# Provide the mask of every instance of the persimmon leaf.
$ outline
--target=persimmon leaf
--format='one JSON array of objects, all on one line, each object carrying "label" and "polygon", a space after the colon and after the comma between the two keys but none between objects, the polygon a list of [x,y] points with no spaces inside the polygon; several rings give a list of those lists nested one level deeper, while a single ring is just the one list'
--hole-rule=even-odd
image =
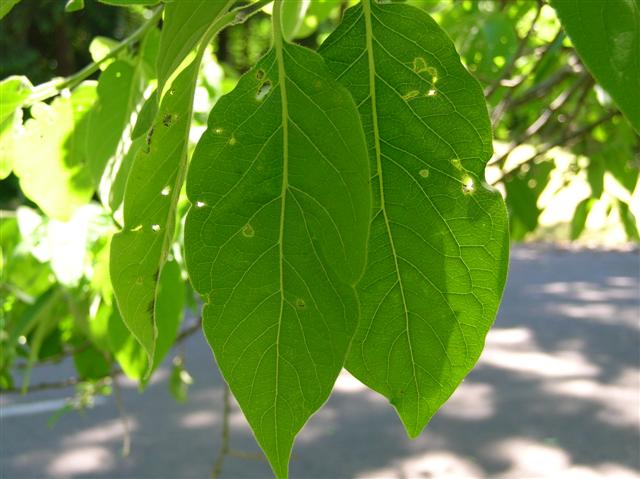
[{"label": "persimmon leaf", "polygon": [[193,286],[206,299],[203,312],[204,330],[221,370],[278,477],[286,477],[294,437],[311,415],[325,402],[342,367],[357,320],[358,310],[354,287],[364,268],[370,204],[369,174],[366,145],[356,108],[347,90],[334,81],[319,55],[300,46],[278,45],[241,78],[236,88],[213,107],[207,128],[194,153],[187,180],[187,194],[193,205],[187,216],[185,238],[187,266]]},{"label": "persimmon leaf", "polygon": [[395,407],[409,435],[415,437],[475,364],[483,347],[485,336],[494,319],[505,281],[508,249],[506,209],[499,194],[485,186],[483,170],[492,152],[491,129],[482,91],[476,80],[464,69],[449,37],[424,11],[402,4],[380,4],[365,0],[347,12],[341,25],[323,44],[321,52],[335,76],[352,92],[367,132],[374,189],[367,268],[358,285],[361,315],[346,367],[362,382],[387,397]]}]

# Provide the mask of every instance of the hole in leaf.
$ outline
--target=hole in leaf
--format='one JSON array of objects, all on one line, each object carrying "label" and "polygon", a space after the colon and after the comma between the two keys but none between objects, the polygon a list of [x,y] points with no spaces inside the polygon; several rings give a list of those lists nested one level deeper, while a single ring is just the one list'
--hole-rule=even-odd
[{"label": "hole in leaf", "polygon": [[223,129],[219,127],[216,127],[212,129],[213,133],[216,134],[221,134],[223,131]]},{"label": "hole in leaf", "polygon": [[268,95],[271,89],[272,85],[271,81],[269,80],[265,80],[261,85],[258,90],[256,94],[256,100],[261,101]]},{"label": "hole in leaf", "polygon": [[258,80],[262,80],[264,78],[265,74],[264,70],[260,69],[256,72],[256,79]]},{"label": "hole in leaf", "polygon": [[168,196],[171,190],[171,187],[168,185],[161,190],[161,196]]},{"label": "hole in leaf", "polygon": [[237,139],[232,135],[229,140],[228,143],[228,144],[232,146],[236,144],[237,143]]},{"label": "hole in leaf", "polygon": [[156,232],[160,231],[161,228],[159,224],[153,224],[152,223],[151,228],[154,232]]},{"label": "hole in leaf", "polygon": [[429,89],[427,93],[427,96],[430,97],[436,96],[437,92],[436,90],[432,88],[433,89]]},{"label": "hole in leaf", "polygon": [[466,177],[463,181],[463,185],[462,189],[464,194],[472,194],[475,190],[475,185],[473,179],[470,177]]},{"label": "hole in leaf", "polygon": [[196,208],[201,208],[207,205],[206,204],[206,203],[202,201],[195,201],[197,202],[195,204]]},{"label": "hole in leaf", "polygon": [[173,114],[165,114],[162,119],[162,122],[165,127],[170,127],[173,123],[177,117],[177,115]]},{"label": "hole in leaf", "polygon": [[462,169],[462,165],[460,160],[458,159],[453,159],[449,161],[455,169],[461,170]]},{"label": "hole in leaf", "polygon": [[138,225],[130,230],[130,231],[135,232],[141,231],[143,228],[142,224]]},{"label": "hole in leaf", "polygon": [[250,238],[255,236],[255,231],[251,225],[250,224],[246,224],[242,229],[242,232],[243,236]]},{"label": "hole in leaf", "polygon": [[297,298],[295,304],[295,305],[298,310],[302,310],[306,309],[306,302],[301,298]]}]

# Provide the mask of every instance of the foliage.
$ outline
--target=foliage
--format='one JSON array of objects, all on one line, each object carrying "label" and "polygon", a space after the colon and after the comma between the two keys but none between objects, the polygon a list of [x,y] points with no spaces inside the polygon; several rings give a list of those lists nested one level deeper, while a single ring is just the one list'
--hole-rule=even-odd
[{"label": "foliage", "polygon": [[[342,367],[391,402],[411,438],[417,436],[477,361],[499,305],[507,271],[509,239],[535,238],[559,202],[567,203],[566,236],[577,240],[598,218],[637,242],[638,126],[638,62],[640,9],[635,1],[613,0],[605,15],[578,0],[556,0],[551,2],[408,0],[404,2],[313,0],[163,2],[156,0],[67,1],[67,15],[81,16],[103,11],[125,22],[127,35],[119,42],[100,28],[87,53],[94,61],[75,73],[41,82],[44,69],[17,61],[0,83],[0,176],[2,183],[1,250],[0,387],[6,392],[76,384],[75,408],[91,404],[91,395],[111,393],[110,385],[121,373],[138,382],[142,391],[171,348],[201,327],[183,320],[202,308],[202,327],[223,375],[278,477],[286,477],[295,435],[326,400]],[[30,370],[41,362],[56,362],[72,356],[78,378],[59,384],[30,385]],[[168,384],[177,401],[186,401],[190,379],[184,357],[176,356]],[[13,0],[2,4],[0,17],[26,23],[32,5]],[[46,29],[57,31],[69,20],[59,11]]]}]

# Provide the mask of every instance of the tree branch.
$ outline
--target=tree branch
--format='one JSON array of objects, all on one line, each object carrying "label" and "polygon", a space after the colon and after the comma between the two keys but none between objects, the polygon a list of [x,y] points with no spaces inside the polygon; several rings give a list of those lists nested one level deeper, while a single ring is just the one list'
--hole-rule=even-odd
[{"label": "tree branch", "polygon": [[515,175],[523,166],[532,163],[540,156],[546,153],[552,149],[570,142],[590,133],[594,129],[598,126],[621,114],[619,111],[611,111],[599,119],[591,123],[586,125],[581,128],[561,137],[560,139],[552,143],[543,145],[530,157],[526,160],[520,163],[513,169],[504,173],[497,179],[492,182],[490,186],[494,186],[499,183],[509,179]]}]

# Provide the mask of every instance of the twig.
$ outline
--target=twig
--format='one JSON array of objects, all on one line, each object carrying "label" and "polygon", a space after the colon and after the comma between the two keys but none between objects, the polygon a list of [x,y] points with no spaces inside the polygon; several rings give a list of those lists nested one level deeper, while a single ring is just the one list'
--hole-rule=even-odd
[{"label": "twig", "polygon": [[123,457],[129,457],[131,446],[131,438],[128,418],[127,413],[122,396],[118,374],[111,374],[115,401],[123,428],[123,438],[122,453]]},{"label": "twig", "polygon": [[504,68],[500,74],[486,90],[485,93],[486,98],[490,98],[497,90],[500,86],[502,80],[510,76],[517,61],[524,51],[530,37],[534,30],[541,13],[543,3],[539,0],[538,1],[537,10],[534,18],[531,23],[530,27],[524,37],[521,38],[519,42],[516,50],[510,59],[509,63]]},{"label": "twig", "polygon": [[495,126],[504,112],[510,105],[512,98],[517,90],[525,83],[526,79],[531,77],[540,67],[549,53],[555,47],[557,43],[561,41],[564,35],[561,27],[552,41],[548,43],[542,52],[538,57],[532,69],[527,75],[523,75],[509,86],[510,88],[505,95],[505,96],[496,107],[492,115],[492,122]]},{"label": "twig", "polygon": [[230,391],[228,386],[225,382],[224,386],[223,397],[223,420],[221,436],[221,445],[220,450],[211,474],[211,479],[218,479],[220,474],[221,473],[225,458],[229,454],[230,450],[229,444],[230,442],[229,426],[231,409],[230,400]]},{"label": "twig", "polygon": [[585,83],[589,84],[590,77],[586,75],[579,78],[570,89],[564,91],[556,97],[537,119],[532,122],[529,126],[518,138],[511,142],[506,152],[494,160],[489,164],[498,164],[502,166],[511,153],[520,145],[543,129],[550,121],[554,114],[562,108]]},{"label": "twig", "polygon": [[106,61],[116,56],[121,52],[142,38],[146,32],[156,25],[160,21],[162,14],[162,7],[159,7],[145,23],[137,30],[111,50],[103,57],[96,61],[88,65],[76,73],[66,78],[45,83],[36,87],[26,101],[24,106],[28,107],[38,102],[44,101],[59,94],[63,90],[73,87],[82,81],[88,78],[100,69],[100,65]]},{"label": "twig", "polygon": [[[53,389],[62,389],[75,386],[84,381],[78,377],[72,377],[67,379],[59,381],[38,383],[33,385],[30,385],[27,392],[34,392]],[[201,329],[201,318],[196,323],[186,328],[177,336],[173,346],[175,346],[179,344]],[[10,388],[0,389],[0,393],[12,394],[21,392],[21,388],[10,387]],[[98,385],[102,381],[110,376],[123,374],[123,370],[116,368],[107,376],[98,381]]]},{"label": "twig", "polygon": [[544,145],[540,148],[530,157],[526,160],[520,163],[513,169],[504,173],[497,179],[492,182],[490,186],[494,186],[499,183],[509,179],[521,169],[524,165],[532,163],[540,156],[554,148],[581,137],[589,133],[598,126],[608,121],[614,117],[620,115],[620,111],[611,111],[599,119],[591,123],[586,125],[581,128],[562,137],[554,143]]}]

